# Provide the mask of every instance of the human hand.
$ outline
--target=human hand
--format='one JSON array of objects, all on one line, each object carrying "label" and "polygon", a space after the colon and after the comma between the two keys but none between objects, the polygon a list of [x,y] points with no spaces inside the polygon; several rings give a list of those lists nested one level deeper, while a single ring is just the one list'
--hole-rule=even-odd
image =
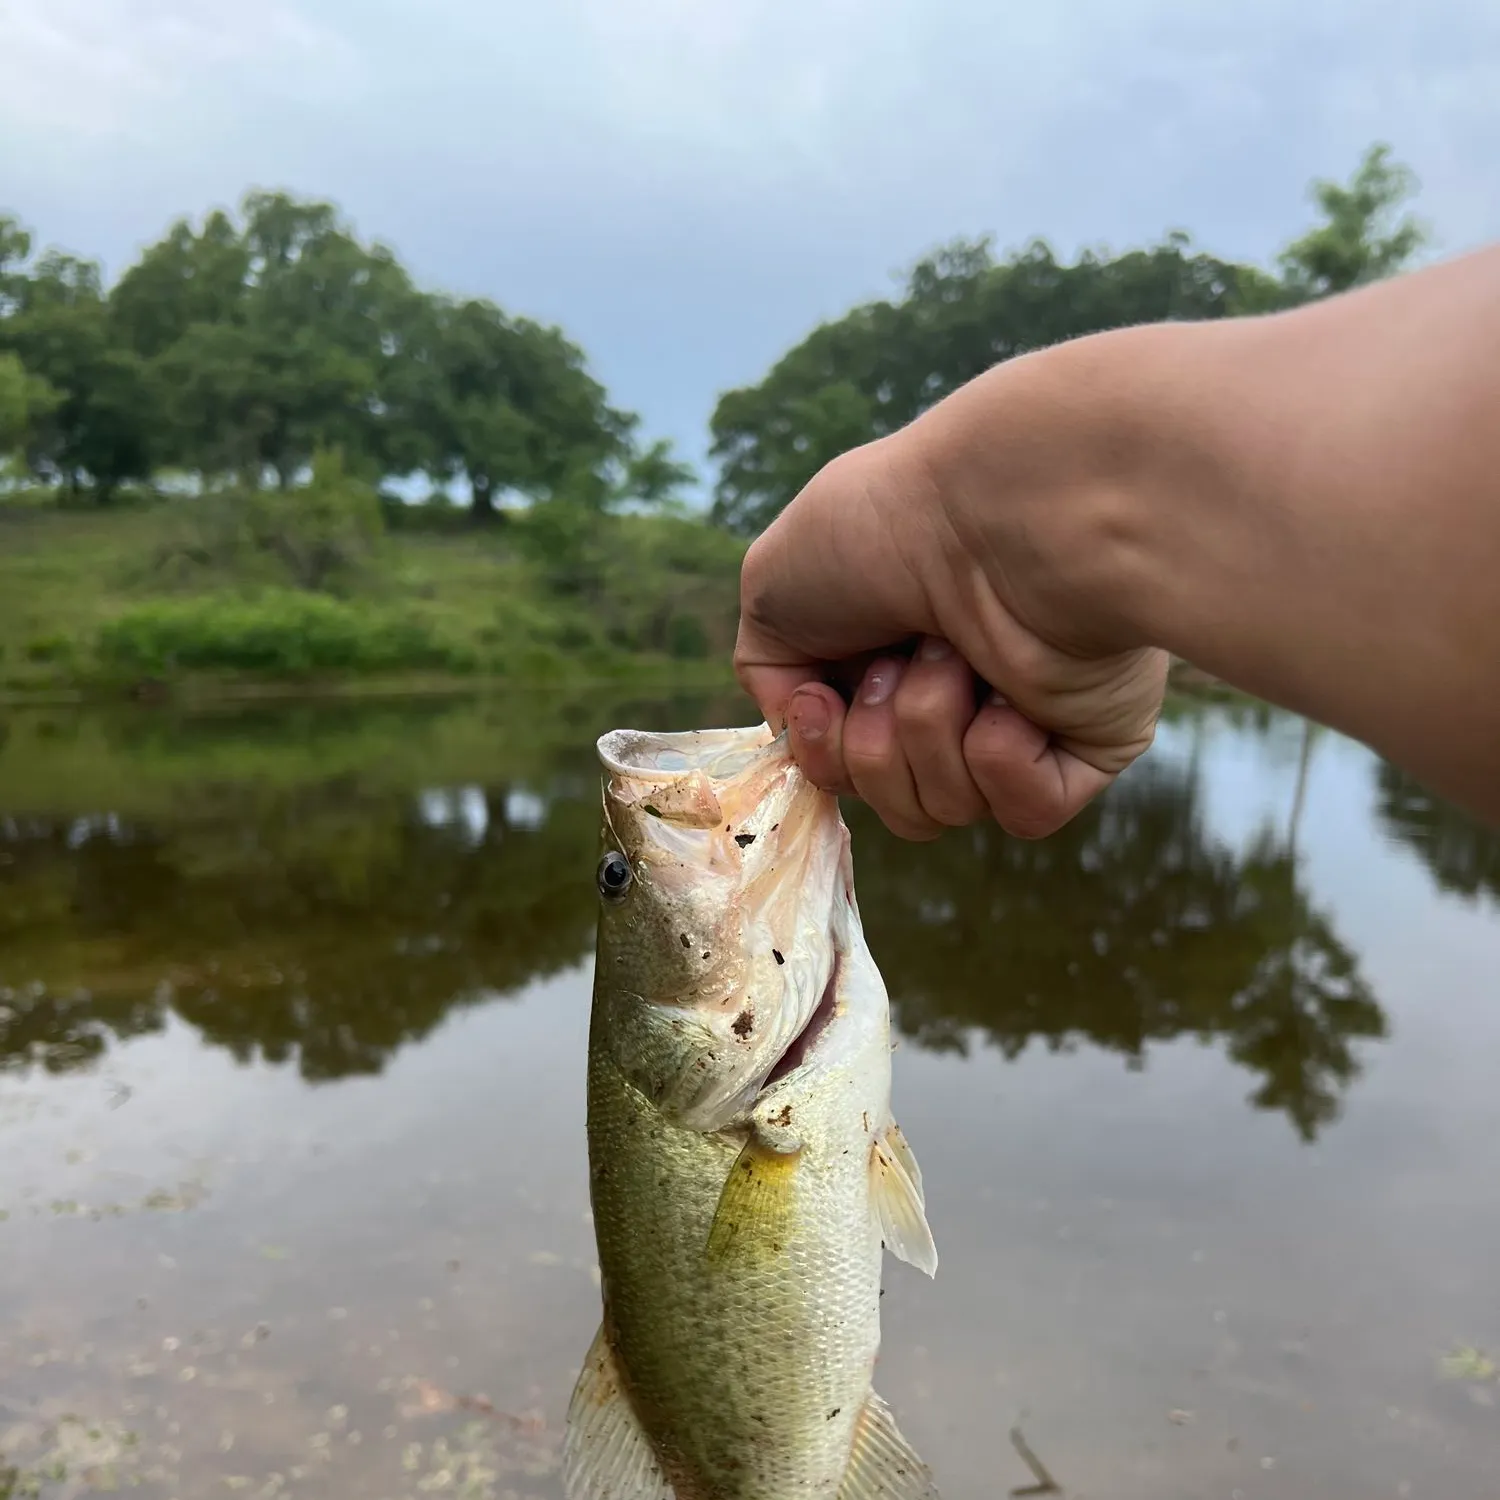
[{"label": "human hand", "polygon": [[[998,486],[992,458],[979,517],[957,461],[969,419],[958,394],[907,429],[842,456],[824,468],[750,548],[742,568],[741,621],[734,659],[739,680],[774,728],[786,723],[794,757],[817,785],[866,800],[895,834],[917,841],[990,817],[1018,837],[1041,837],[1061,827],[1151,744],[1165,686],[1167,656],[1130,639],[1087,584],[1098,564],[1077,568],[1068,554],[1098,533],[1090,518],[1100,499],[1070,464],[1050,465],[1033,440],[1021,438]],[[990,422],[984,447],[1004,461],[1004,441]]]}]

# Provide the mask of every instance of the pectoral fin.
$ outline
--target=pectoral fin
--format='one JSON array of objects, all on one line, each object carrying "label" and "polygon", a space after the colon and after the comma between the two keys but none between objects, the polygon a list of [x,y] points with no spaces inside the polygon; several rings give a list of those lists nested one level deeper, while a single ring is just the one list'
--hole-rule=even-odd
[{"label": "pectoral fin", "polygon": [[796,1175],[801,1152],[779,1153],[752,1136],[736,1159],[723,1186],[704,1251],[710,1263],[721,1264],[732,1257],[770,1260],[782,1254],[792,1227]]},{"label": "pectoral fin", "polygon": [[896,1126],[876,1137],[871,1149],[870,1168],[871,1196],[885,1246],[896,1256],[932,1277],[937,1269],[938,1257],[933,1237],[925,1216],[920,1175],[910,1149]]},{"label": "pectoral fin", "polygon": [[850,1460],[836,1500],[940,1500],[929,1470],[899,1431],[889,1409],[879,1396],[872,1391],[860,1416]]},{"label": "pectoral fin", "polygon": [[664,1476],[648,1438],[626,1396],[615,1357],[602,1324],[591,1345],[574,1389],[567,1414],[562,1459],[562,1480],[566,1500],[674,1500],[674,1490]]}]

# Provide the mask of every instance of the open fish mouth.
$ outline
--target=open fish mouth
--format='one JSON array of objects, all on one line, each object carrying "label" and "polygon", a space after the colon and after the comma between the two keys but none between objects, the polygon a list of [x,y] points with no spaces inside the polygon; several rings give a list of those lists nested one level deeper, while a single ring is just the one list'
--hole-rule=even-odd
[{"label": "open fish mouth", "polygon": [[617,729],[599,737],[596,748],[601,762],[611,774],[627,777],[656,776],[675,778],[698,772],[716,782],[731,779],[745,770],[775,745],[785,752],[785,734],[773,736],[767,725],[749,727],[670,732]]}]

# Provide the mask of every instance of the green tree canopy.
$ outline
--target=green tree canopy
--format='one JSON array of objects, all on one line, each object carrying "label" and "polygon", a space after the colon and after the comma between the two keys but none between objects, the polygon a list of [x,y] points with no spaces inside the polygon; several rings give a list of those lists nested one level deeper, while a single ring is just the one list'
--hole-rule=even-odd
[{"label": "green tree canopy", "polygon": [[139,359],[112,339],[99,265],[58,250],[48,250],[27,265],[30,237],[11,220],[0,221],[0,288],[5,314],[0,320],[0,351],[14,355],[33,379],[46,385],[32,387],[35,409],[29,401],[24,453],[33,470],[72,489],[90,478],[102,499],[108,499],[121,482],[150,474],[156,455],[157,424],[150,375]]},{"label": "green tree canopy", "polygon": [[1323,221],[1283,250],[1280,260],[1284,281],[1295,298],[1309,299],[1338,293],[1402,270],[1428,241],[1428,229],[1410,213],[1398,213],[1399,206],[1417,190],[1418,181],[1409,168],[1391,161],[1389,145],[1377,144],[1368,149],[1348,186],[1322,179],[1314,183],[1311,191]]},{"label": "green tree canopy", "polygon": [[424,472],[434,483],[466,485],[476,517],[490,516],[507,493],[535,503],[563,496],[597,510],[626,491],[656,501],[682,482],[683,471],[663,445],[637,445],[638,418],[611,405],[581,350],[559,329],[508,313],[488,300],[453,298],[419,291],[390,248],[363,242],[330,203],[252,191],[233,214],[215,209],[197,224],[181,218],[106,290],[99,266],[53,250],[34,258],[31,236],[16,220],[0,217],[0,348],[58,394],[50,405],[35,385],[26,420],[26,459],[37,476],[108,493],[122,481],[168,468],[258,486],[268,474],[284,489],[306,474],[314,452],[336,448],[367,479]]},{"label": "green tree canopy", "polygon": [[39,377],[30,374],[17,356],[9,353],[0,353],[0,459],[4,459],[26,449],[34,430],[47,420],[56,409],[60,399],[51,386]]},{"label": "green tree canopy", "polygon": [[431,298],[405,330],[408,357],[392,368],[385,394],[405,460],[441,480],[466,482],[476,517],[493,516],[499,498],[508,492],[536,500],[554,495],[580,474],[601,475],[630,454],[634,417],[610,407],[603,387],[589,374],[583,352],[558,329],[509,315],[488,300]]}]

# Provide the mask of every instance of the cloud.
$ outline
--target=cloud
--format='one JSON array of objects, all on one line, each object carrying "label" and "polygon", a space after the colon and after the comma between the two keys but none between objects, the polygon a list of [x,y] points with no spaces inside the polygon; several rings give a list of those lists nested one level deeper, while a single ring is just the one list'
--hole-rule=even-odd
[{"label": "cloud", "polygon": [[521,5],[482,0],[289,0],[11,0],[0,12],[0,199],[52,239],[120,265],[178,214],[234,200],[252,182],[335,198],[365,233],[393,243],[423,279],[560,321],[587,347],[618,398],[644,412],[649,425],[699,449],[716,392],[751,378],[816,320],[889,287],[891,274],[942,238],[992,231],[1003,247],[1042,233],[1061,249],[1138,243],[1180,226],[1220,253],[1265,258],[1308,221],[1308,179],[1347,175],[1370,140],[1388,138],[1424,181],[1420,207],[1452,250],[1500,233],[1500,11],[1488,0],[1245,0],[1231,8],[1187,0],[1083,0],[1028,8],[980,0],[571,0]]},{"label": "cloud", "polygon": [[353,52],[344,38],[286,0],[242,8],[209,0],[10,0],[0,14],[0,110],[7,121],[7,133],[43,147],[89,139],[148,144],[165,127],[179,126],[205,93],[236,87],[254,91],[259,69],[291,74],[299,86],[325,88],[349,72]]}]

